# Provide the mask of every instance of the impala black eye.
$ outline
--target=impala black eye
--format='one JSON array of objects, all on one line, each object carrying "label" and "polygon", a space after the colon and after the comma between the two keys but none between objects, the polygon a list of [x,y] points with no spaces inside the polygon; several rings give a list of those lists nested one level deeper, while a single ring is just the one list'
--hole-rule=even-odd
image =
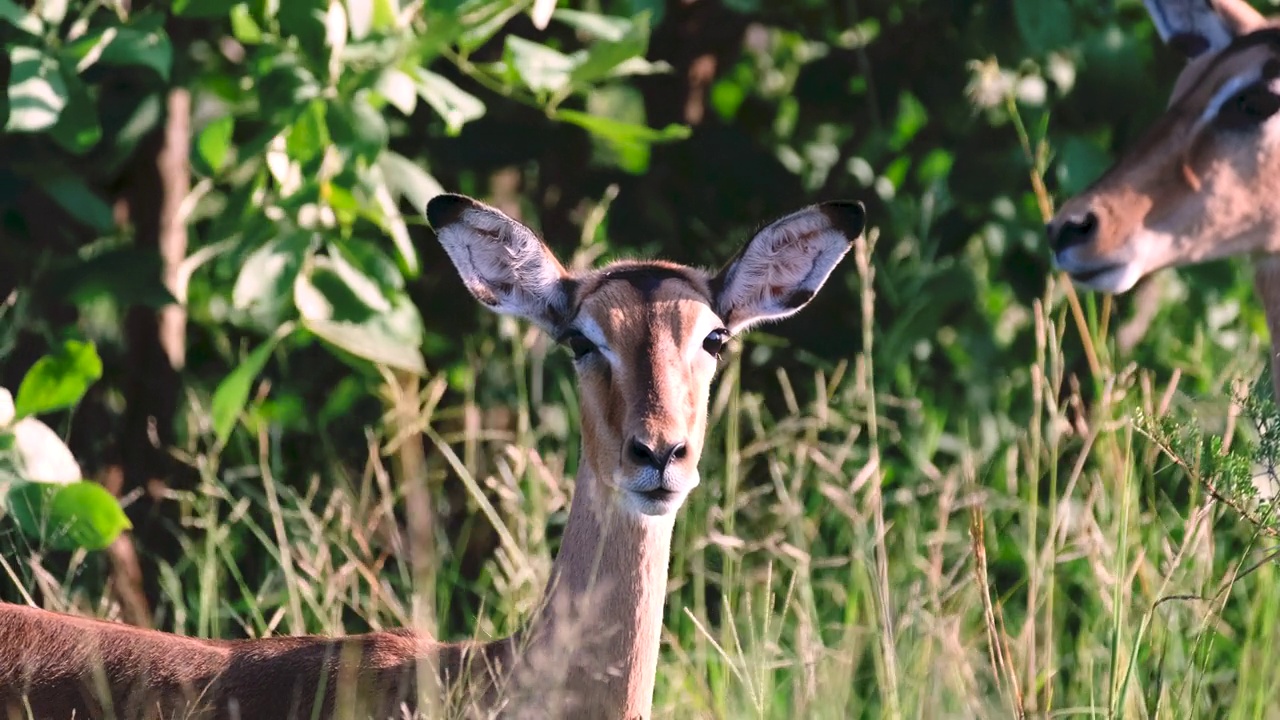
[{"label": "impala black eye", "polygon": [[1242,130],[1254,127],[1280,111],[1280,96],[1271,90],[1268,84],[1258,83],[1246,88],[1223,103],[1217,115],[1217,123],[1226,130]]},{"label": "impala black eye", "polygon": [[575,331],[570,331],[561,338],[561,342],[568,347],[573,354],[575,360],[581,359],[590,354],[598,350],[597,346],[585,337],[582,333]]},{"label": "impala black eye", "polygon": [[704,350],[713,356],[718,358],[730,339],[730,335],[727,329],[720,328],[713,331],[705,338],[702,345]]}]

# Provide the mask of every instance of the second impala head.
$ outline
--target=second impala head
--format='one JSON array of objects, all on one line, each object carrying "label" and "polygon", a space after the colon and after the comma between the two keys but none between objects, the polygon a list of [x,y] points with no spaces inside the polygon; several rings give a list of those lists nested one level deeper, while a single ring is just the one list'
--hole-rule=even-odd
[{"label": "second impala head", "polygon": [[1163,267],[1183,265],[1252,252],[1280,253],[1280,31],[1242,0],[1184,1],[1148,0],[1162,35],[1174,46],[1193,56],[1176,83],[1167,111],[1117,163],[1089,188],[1066,201],[1046,228],[1056,264],[1082,286],[1115,293],[1129,290],[1144,276]]},{"label": "second impala head", "polygon": [[863,229],[863,208],[858,203],[829,203],[803,209],[762,229],[727,267],[715,274],[668,262],[619,262],[594,270],[570,274],[531,230],[495,209],[463,196],[441,195],[428,203],[427,217],[472,295],[495,311],[520,316],[538,324],[573,354],[579,382],[584,464],[622,510],[641,515],[673,514],[700,481],[698,466],[706,433],[709,393],[722,351],[731,338],[753,324],[794,314],[811,299]]}]

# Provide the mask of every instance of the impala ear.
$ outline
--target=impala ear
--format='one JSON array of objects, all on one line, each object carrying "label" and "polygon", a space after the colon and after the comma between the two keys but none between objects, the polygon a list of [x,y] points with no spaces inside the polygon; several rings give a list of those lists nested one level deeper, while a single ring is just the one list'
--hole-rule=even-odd
[{"label": "impala ear", "polygon": [[549,330],[554,329],[563,319],[569,298],[569,276],[550,250],[530,229],[496,209],[462,195],[446,194],[434,197],[426,207],[427,219],[471,294],[495,312],[526,318]]},{"label": "impala ear", "polygon": [[712,281],[717,311],[731,333],[735,334],[759,322],[782,319],[795,313],[812,299],[865,227],[865,208],[859,202],[828,202],[803,209],[773,222],[757,233]]},{"label": "impala ear", "polygon": [[1155,24],[1162,40],[1189,59],[1197,57],[1206,52],[1219,50],[1227,46],[1235,37],[1246,34],[1263,26],[1266,22],[1265,17],[1244,0],[1144,0],[1145,5]]}]

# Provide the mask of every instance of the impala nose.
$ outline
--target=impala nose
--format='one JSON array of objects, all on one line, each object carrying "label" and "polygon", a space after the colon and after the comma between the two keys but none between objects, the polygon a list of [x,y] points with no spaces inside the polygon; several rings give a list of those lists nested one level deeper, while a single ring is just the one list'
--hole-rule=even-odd
[{"label": "impala nose", "polygon": [[671,444],[647,443],[633,436],[628,445],[627,451],[630,459],[638,465],[655,469],[661,474],[670,465],[672,461],[684,458],[687,454],[687,447],[685,442],[676,442]]},{"label": "impala nose", "polygon": [[1051,247],[1056,253],[1060,253],[1072,247],[1090,243],[1095,239],[1098,233],[1099,222],[1096,214],[1091,211],[1087,211],[1082,214],[1068,216],[1050,223],[1046,227]]}]

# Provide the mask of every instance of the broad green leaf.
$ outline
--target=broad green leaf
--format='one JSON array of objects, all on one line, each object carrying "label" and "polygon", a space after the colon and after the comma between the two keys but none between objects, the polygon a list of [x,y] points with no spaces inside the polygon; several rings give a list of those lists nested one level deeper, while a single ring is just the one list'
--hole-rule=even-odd
[{"label": "broad green leaf", "polygon": [[98,117],[97,106],[84,83],[68,64],[62,63],[60,69],[63,81],[67,89],[68,103],[50,132],[51,137],[62,147],[73,154],[81,155],[94,147],[101,140],[102,132]]},{"label": "broad green leaf", "polygon": [[235,309],[245,311],[261,328],[268,329],[278,327],[294,315],[293,286],[312,244],[312,233],[304,231],[298,231],[271,241],[251,254],[243,263],[232,292],[232,304]]},{"label": "broad green leaf", "polygon": [[14,420],[16,416],[15,406],[13,397],[9,390],[0,387],[0,428],[7,428]]},{"label": "broad green leaf", "polygon": [[27,372],[19,386],[15,403],[17,416],[21,417],[50,412],[70,407],[76,404],[92,384],[102,377],[102,363],[93,343],[67,340],[58,352],[40,358]]},{"label": "broad green leaf", "polygon": [[291,332],[292,325],[285,325],[255,349],[236,365],[235,369],[220,382],[212,397],[210,412],[216,441],[219,446],[224,446],[249,398],[253,383],[262,372],[273,350],[281,338]]},{"label": "broad green leaf", "polygon": [[226,115],[211,122],[198,134],[196,141],[196,148],[200,157],[209,168],[215,173],[220,172],[227,160],[231,146],[235,123],[234,116]]},{"label": "broad green leaf", "polygon": [[81,177],[69,175],[58,175],[40,180],[41,189],[53,200],[77,220],[96,231],[103,233],[109,232],[115,225],[114,215],[110,206],[86,185]]},{"label": "broad green leaf", "polygon": [[426,375],[426,368],[421,355],[421,320],[416,308],[405,298],[399,296],[392,312],[379,314],[361,323],[320,320],[304,320],[303,325],[318,337],[355,357],[377,364],[422,375]]},{"label": "broad green leaf", "polygon": [[133,527],[116,499],[103,486],[90,482],[77,482],[69,485],[51,485],[40,483],[23,483],[10,488],[7,500],[10,511],[20,529],[28,536],[39,541],[52,550],[100,550],[107,547],[124,531]]},{"label": "broad green leaf", "polygon": [[[452,15],[460,24],[463,30],[456,38],[457,45],[465,53],[469,54],[490,40],[509,20],[522,12],[525,7],[524,3],[501,0],[476,0],[463,4],[458,13],[442,13],[442,15]],[[450,27],[450,36],[455,35]],[[436,22],[441,22],[437,17]]]},{"label": "broad green leaf", "polygon": [[361,91],[351,98],[349,103],[330,101],[326,118],[330,135],[334,143],[343,149],[369,160],[375,159],[388,142],[389,132],[385,118],[368,103],[367,91]]},{"label": "broad green leaf", "polygon": [[570,110],[561,110],[556,113],[556,118],[579,126],[609,142],[624,146],[640,143],[646,144],[678,140],[688,138],[691,131],[687,126],[672,124],[659,130],[642,125],[633,124]]},{"label": "broad green leaf", "polygon": [[595,39],[616,42],[621,41],[634,31],[635,25],[632,19],[574,10],[566,8],[559,8],[554,11],[553,18],[570,26]]},{"label": "broad green leaf", "polygon": [[423,68],[418,68],[415,73],[417,90],[420,96],[445,120],[449,134],[456,135],[465,123],[479,118],[484,115],[486,109],[483,101],[466,92],[446,78]]},{"label": "broad green leaf", "polygon": [[324,18],[325,32],[325,44],[331,49],[330,62],[331,73],[341,71],[341,64],[340,60],[348,39],[348,21],[345,8],[341,0],[331,0]]},{"label": "broad green leaf", "polygon": [[357,238],[330,245],[330,253],[341,253],[345,260],[361,270],[361,272],[374,280],[380,288],[387,290],[404,290],[405,279],[399,268],[382,250],[377,243]]},{"label": "broad green leaf", "polygon": [[40,16],[49,26],[56,26],[62,23],[66,15],[68,7],[68,0],[39,0],[36,4]]},{"label": "broad green leaf", "polygon": [[88,67],[96,63],[112,65],[139,66],[151,69],[163,80],[168,81],[172,69],[173,57],[172,46],[162,27],[149,28],[147,22],[138,22],[133,26],[110,26],[84,36],[69,45],[66,51],[77,60],[77,70],[82,72]]},{"label": "broad green leaf", "polygon": [[422,339],[422,324],[416,308],[401,291],[390,295],[391,309],[385,312],[372,312],[328,263],[317,262],[308,274],[299,275],[295,287],[295,301],[302,316],[302,325],[323,340],[360,359],[421,374],[426,373],[420,351]]},{"label": "broad green leaf", "polygon": [[43,31],[43,23],[37,14],[26,9],[9,0],[0,0],[0,20],[30,35],[39,36]]},{"label": "broad green leaf", "polygon": [[545,30],[555,9],[557,4],[557,0],[534,0],[533,5],[530,11],[530,16],[534,27],[540,31]]},{"label": "broad green leaf", "polygon": [[386,151],[379,158],[378,162],[389,188],[395,196],[403,196],[418,213],[424,212],[427,202],[432,198],[445,192],[444,188],[437,180],[411,160],[392,151]]},{"label": "broad green leaf", "polygon": [[321,261],[339,277],[356,298],[374,312],[388,312],[392,307],[375,280],[350,261],[334,244],[330,243],[328,247],[329,253],[325,256],[316,258],[317,264]]},{"label": "broad green leaf", "polygon": [[5,127],[6,132],[40,132],[54,126],[68,101],[67,90],[55,58],[46,55],[38,49],[22,46],[9,48],[11,66],[8,92],[9,114]]},{"label": "broad green leaf", "polygon": [[373,0],[345,0],[346,10],[351,38],[356,41],[363,40],[369,33],[373,26],[375,13]]},{"label": "broad green leaf", "polygon": [[399,68],[389,67],[382,72],[378,77],[375,89],[380,95],[386,99],[402,113],[406,115],[412,115],[416,107],[417,99],[417,86],[413,78]]},{"label": "broad green leaf", "polygon": [[230,14],[230,22],[233,35],[237,41],[250,45],[256,45],[263,41],[263,32],[260,26],[253,17],[247,4],[241,3],[232,7]]},{"label": "broad green leaf", "polygon": [[[646,114],[643,96],[635,87],[624,85],[616,85],[596,88],[589,93],[587,99],[587,111],[593,117],[617,122],[635,128],[646,128]],[[600,145],[599,152],[602,159],[611,160],[619,167],[632,174],[642,174],[648,169],[650,155],[650,143],[642,140],[634,140],[628,135],[620,137],[616,127],[613,132],[592,132],[593,140]]]},{"label": "broad green leaf", "polygon": [[289,158],[304,164],[323,152],[330,145],[330,138],[326,124],[326,104],[320,100],[313,100],[308,103],[288,130],[285,145]]},{"label": "broad green leaf", "polygon": [[510,34],[506,39],[504,60],[526,86],[534,92],[543,93],[555,92],[567,86],[578,62],[575,58],[543,45]]},{"label": "broad green leaf", "polygon": [[406,224],[395,199],[383,179],[379,177],[375,179],[374,196],[377,212],[377,223],[391,238],[401,258],[405,273],[416,278],[419,268],[418,258]]},{"label": "broad green leaf", "polygon": [[17,472],[26,481],[56,484],[72,483],[84,478],[80,467],[62,439],[47,425],[33,417],[26,417],[19,420],[11,427],[18,463]]},{"label": "broad green leaf", "polygon": [[372,28],[384,32],[398,27],[400,22],[400,0],[372,0]]},{"label": "broad green leaf", "polygon": [[172,8],[175,15],[190,18],[222,18],[227,17],[237,3],[237,0],[174,0]]}]

